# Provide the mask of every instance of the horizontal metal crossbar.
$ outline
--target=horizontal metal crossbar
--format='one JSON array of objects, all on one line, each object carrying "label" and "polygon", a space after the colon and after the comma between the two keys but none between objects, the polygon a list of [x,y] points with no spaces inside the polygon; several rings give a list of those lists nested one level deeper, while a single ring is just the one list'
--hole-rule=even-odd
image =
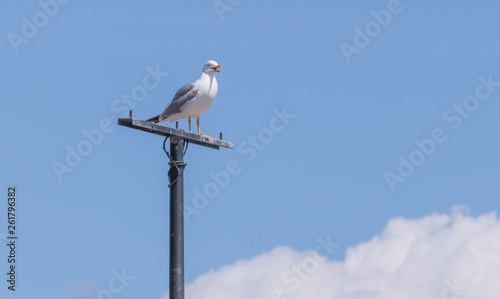
[{"label": "horizontal metal crossbar", "polygon": [[196,144],[207,147],[217,149],[221,147],[232,149],[234,148],[233,143],[226,141],[214,138],[208,138],[204,136],[169,127],[163,126],[133,118],[118,118],[118,125],[119,125],[139,130],[147,132],[166,137],[172,137],[181,138],[188,141],[190,143]]}]

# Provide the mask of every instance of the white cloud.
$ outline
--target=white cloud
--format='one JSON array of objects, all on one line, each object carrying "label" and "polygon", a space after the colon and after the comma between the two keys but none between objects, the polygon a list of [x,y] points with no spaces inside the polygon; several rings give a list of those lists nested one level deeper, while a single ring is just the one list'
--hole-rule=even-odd
[{"label": "white cloud", "polygon": [[476,217],[468,216],[464,209],[455,207],[450,214],[436,214],[418,219],[397,218],[390,220],[383,232],[369,241],[347,249],[345,261],[331,261],[317,254],[328,256],[327,250],[299,252],[285,247],[278,247],[247,261],[240,261],[202,275],[186,287],[186,298],[226,299],[283,298],[373,299],[450,298],[457,299],[498,298],[498,279],[500,275],[500,222],[495,213],[486,214]]}]

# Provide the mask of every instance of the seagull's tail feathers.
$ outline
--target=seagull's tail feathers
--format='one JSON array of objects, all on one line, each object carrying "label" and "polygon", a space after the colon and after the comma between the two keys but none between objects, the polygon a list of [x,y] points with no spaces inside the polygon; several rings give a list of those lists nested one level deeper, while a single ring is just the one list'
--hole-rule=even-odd
[{"label": "seagull's tail feathers", "polygon": [[145,121],[149,122],[158,123],[159,121],[159,119],[160,115],[156,115],[158,116],[155,116]]}]

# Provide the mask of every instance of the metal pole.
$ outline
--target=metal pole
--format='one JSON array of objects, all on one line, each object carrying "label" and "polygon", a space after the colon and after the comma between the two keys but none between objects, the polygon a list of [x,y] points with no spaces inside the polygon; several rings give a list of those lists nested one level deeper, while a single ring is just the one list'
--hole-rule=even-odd
[{"label": "metal pole", "polygon": [[169,164],[170,168],[168,173],[169,181],[171,182],[170,191],[170,256],[169,295],[169,299],[184,299],[184,236],[183,203],[183,170],[186,165],[183,161],[183,156],[184,140],[180,138],[171,137],[170,149],[170,153],[172,160]]}]

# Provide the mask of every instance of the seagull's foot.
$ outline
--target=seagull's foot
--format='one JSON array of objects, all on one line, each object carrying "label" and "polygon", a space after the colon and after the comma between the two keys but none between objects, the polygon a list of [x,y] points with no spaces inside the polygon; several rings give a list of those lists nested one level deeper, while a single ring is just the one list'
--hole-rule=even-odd
[{"label": "seagull's foot", "polygon": [[206,139],[210,139],[211,137],[207,135],[199,133],[196,135],[199,135],[206,138]]}]

